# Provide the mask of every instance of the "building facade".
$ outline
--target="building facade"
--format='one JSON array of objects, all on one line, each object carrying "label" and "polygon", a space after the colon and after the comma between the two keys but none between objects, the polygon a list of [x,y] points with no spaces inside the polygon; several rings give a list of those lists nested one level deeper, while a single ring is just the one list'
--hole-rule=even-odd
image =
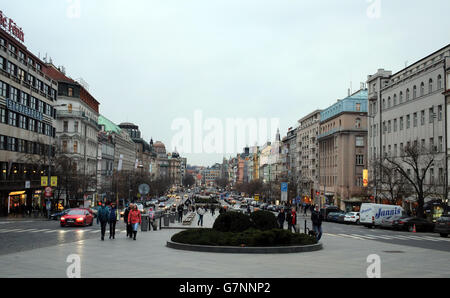
[{"label": "building facade", "polygon": [[30,52],[24,44],[0,28],[0,211],[4,214],[15,212],[20,209],[36,207],[41,209],[45,201],[40,178],[49,174],[49,160],[54,160],[55,144],[55,107],[57,100],[57,93],[58,87],[57,82],[44,73],[46,66],[44,62]]},{"label": "building facade", "polygon": [[332,204],[337,206],[344,210],[351,210],[359,205],[368,198],[364,197],[363,176],[363,170],[368,167],[367,154],[367,90],[362,89],[322,111],[320,118],[320,133],[317,138],[319,142],[319,154],[320,188],[322,199],[321,204]]},{"label": "building facade", "polygon": [[[425,183],[429,185],[436,184],[436,193],[430,196],[427,200],[447,200],[448,181],[447,176],[448,168],[446,144],[448,144],[446,118],[448,114],[446,98],[446,72],[449,66],[450,52],[450,44],[443,48],[416,62],[394,74],[381,68],[374,74],[368,76],[367,82],[369,89],[369,135],[370,175],[375,176],[375,169],[371,164],[385,156],[396,158],[401,157],[404,147],[418,145],[429,152],[433,151],[435,155],[435,162],[426,174]],[[374,189],[373,192],[376,197],[384,189]],[[409,200],[414,201],[414,198],[399,198]]]}]

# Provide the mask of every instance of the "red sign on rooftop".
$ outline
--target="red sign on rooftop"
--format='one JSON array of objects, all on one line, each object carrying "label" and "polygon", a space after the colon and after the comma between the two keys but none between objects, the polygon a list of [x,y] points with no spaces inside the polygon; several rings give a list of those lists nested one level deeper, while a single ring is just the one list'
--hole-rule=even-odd
[{"label": "red sign on rooftop", "polygon": [[6,31],[19,40],[23,42],[24,42],[24,33],[22,30],[22,28],[18,27],[16,23],[11,19],[5,16],[1,10],[0,12],[0,26]]}]

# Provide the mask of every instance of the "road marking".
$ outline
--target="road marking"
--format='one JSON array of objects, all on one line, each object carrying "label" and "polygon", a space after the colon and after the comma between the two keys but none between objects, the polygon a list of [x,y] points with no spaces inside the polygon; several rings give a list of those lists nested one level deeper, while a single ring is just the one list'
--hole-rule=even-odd
[{"label": "road marking", "polygon": [[344,237],[345,237],[357,239],[361,240],[365,240],[364,239],[357,236],[354,236],[346,234],[337,234]]},{"label": "road marking", "polygon": [[353,235],[365,238],[371,240],[373,240],[376,239],[371,236],[364,235],[352,234]]},{"label": "road marking", "polygon": [[51,230],[44,232],[45,233],[51,233],[59,231],[57,230]]},{"label": "road marking", "polygon": [[89,232],[93,234],[96,233],[100,232],[100,230],[92,230],[94,231]]},{"label": "road marking", "polygon": [[435,237],[429,236],[421,236],[427,240],[434,241],[450,241],[449,239]]},{"label": "road marking", "polygon": [[30,233],[34,233],[41,232],[50,231],[50,229],[39,229],[41,230],[37,230]]},{"label": "road marking", "polygon": [[0,233],[5,233],[14,232],[22,229],[16,229],[18,228],[14,229],[1,230]]}]

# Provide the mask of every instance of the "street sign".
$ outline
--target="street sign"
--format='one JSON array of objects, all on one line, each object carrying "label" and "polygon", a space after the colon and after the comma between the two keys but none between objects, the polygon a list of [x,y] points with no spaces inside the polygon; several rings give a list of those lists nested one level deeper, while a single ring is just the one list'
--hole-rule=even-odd
[{"label": "street sign", "polygon": [[45,197],[51,197],[52,195],[52,188],[50,187],[46,187],[45,190]]},{"label": "street sign", "polygon": [[149,193],[150,189],[149,185],[147,184],[141,184],[138,189],[140,194],[143,195],[147,195]]},{"label": "street sign", "polygon": [[48,186],[48,177],[46,176],[41,176],[41,186]]},{"label": "street sign", "polygon": [[287,202],[288,198],[288,183],[281,183],[281,201],[283,202]]}]

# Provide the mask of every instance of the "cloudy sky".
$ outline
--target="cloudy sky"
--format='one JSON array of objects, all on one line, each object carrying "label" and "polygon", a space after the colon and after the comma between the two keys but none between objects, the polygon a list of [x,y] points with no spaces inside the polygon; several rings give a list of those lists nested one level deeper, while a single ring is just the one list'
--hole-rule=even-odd
[{"label": "cloudy sky", "polygon": [[82,77],[89,85],[91,92],[101,104],[99,112],[116,123],[132,122],[140,126],[144,138],[163,141],[169,151],[174,138],[182,129],[172,129],[172,125],[177,121],[190,123],[192,154],[186,154],[189,164],[210,165],[231,155],[226,152],[217,154],[194,150],[194,143],[209,134],[217,135],[218,126],[210,127],[204,123],[199,126],[203,136],[195,138],[195,111],[201,114],[204,122],[210,119],[222,122],[225,136],[226,119],[279,119],[279,127],[282,135],[301,118],[316,109],[327,107],[346,95],[351,83],[355,92],[370,74],[381,68],[397,71],[450,43],[450,20],[444,13],[450,11],[450,0],[415,1],[408,0],[316,0],[312,1],[288,0],[46,0],[35,1],[23,0],[8,1],[2,0],[0,10],[25,31],[25,45],[36,55],[51,57],[55,66],[64,65],[68,75],[75,79]]}]

